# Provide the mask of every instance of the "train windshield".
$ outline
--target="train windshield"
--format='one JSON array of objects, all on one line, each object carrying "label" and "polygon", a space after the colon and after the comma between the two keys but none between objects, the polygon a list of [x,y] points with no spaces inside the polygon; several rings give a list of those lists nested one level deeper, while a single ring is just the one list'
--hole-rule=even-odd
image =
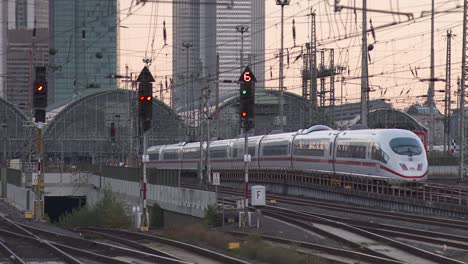
[{"label": "train windshield", "polygon": [[422,153],[421,141],[420,143],[417,139],[411,138],[395,138],[390,141],[390,146],[393,151],[397,154],[402,155],[407,155],[409,156],[418,155]]}]

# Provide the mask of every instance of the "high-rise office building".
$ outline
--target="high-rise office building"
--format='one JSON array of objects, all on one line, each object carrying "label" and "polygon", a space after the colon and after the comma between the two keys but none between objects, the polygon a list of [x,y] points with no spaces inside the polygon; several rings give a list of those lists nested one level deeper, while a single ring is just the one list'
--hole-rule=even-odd
[{"label": "high-rise office building", "polygon": [[69,100],[74,96],[88,89],[106,88],[117,89],[117,80],[109,77],[118,73],[118,13],[117,0],[49,0],[49,28],[50,40],[49,45],[51,50],[49,59],[50,65],[49,98],[50,102],[59,102]]},{"label": "high-rise office building", "polygon": [[27,115],[31,115],[32,86],[35,76],[35,66],[48,66],[48,30],[46,29],[36,29],[36,37],[33,37],[33,30],[23,29],[18,29],[8,30],[7,78],[6,95],[7,100],[15,105]]},{"label": "high-rise office building", "polygon": [[4,24],[2,23],[5,34],[0,43],[4,44],[4,48],[5,52],[0,51],[0,60],[6,63],[2,70],[0,70],[0,75],[4,77],[2,81],[0,77],[0,83],[3,84],[3,97],[18,107],[26,114],[30,114],[32,90],[32,83],[34,76],[34,67],[39,66],[46,66],[48,63],[48,0],[15,0],[13,1],[3,1],[2,10]]},{"label": "high-rise office building", "polygon": [[[249,28],[243,35],[243,56],[244,66],[249,64],[257,79],[256,88],[264,88],[265,54],[265,1],[249,0],[238,0],[234,1],[226,0],[219,0],[217,7],[217,29],[216,33],[217,37],[217,49],[220,59],[220,80],[238,80],[243,67],[241,67],[241,33],[236,30],[236,26],[240,25]],[[230,83],[220,83],[220,94],[228,95],[230,94],[234,95],[237,93],[238,85]]]},{"label": "high-rise office building", "polygon": [[[215,85],[213,81],[216,75],[216,56],[219,55],[220,61],[220,80],[228,80],[237,81],[241,72],[240,52],[241,48],[241,34],[236,30],[236,26],[241,25],[248,27],[248,32],[244,33],[244,64],[251,66],[257,78],[257,88],[264,88],[264,80],[265,14],[265,1],[249,0],[238,0],[234,1],[228,0],[183,0],[173,4],[173,61],[174,91],[173,104],[176,110],[184,108],[187,104],[188,97],[192,84],[194,85],[194,96],[197,101],[202,87],[209,86],[212,90]],[[224,83],[220,82],[220,96],[234,95],[238,92],[239,86],[233,83]],[[189,62],[186,62],[187,49],[183,47],[183,43],[191,43],[192,47],[188,48]],[[190,79],[193,74],[194,79]]]},{"label": "high-rise office building", "polygon": [[48,16],[49,12],[48,8],[49,4],[49,0],[15,0],[11,1],[8,1],[8,29],[33,29],[34,27],[43,29],[44,28],[48,28]]}]

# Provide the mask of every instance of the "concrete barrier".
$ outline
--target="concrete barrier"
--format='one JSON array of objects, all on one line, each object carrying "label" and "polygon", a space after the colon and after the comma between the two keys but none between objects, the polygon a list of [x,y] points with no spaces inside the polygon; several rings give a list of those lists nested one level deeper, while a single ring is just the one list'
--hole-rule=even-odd
[{"label": "concrete barrier", "polygon": [[446,179],[449,180],[458,179],[458,166],[430,166],[429,169],[429,180],[442,180]]},{"label": "concrete barrier", "polygon": [[[148,204],[151,205],[156,203],[163,209],[183,214],[199,217],[204,217],[205,210],[211,205],[216,205],[216,194],[213,192],[166,186],[147,184],[147,190]],[[138,202],[140,198],[140,184],[137,182],[101,177],[101,184],[102,188],[110,188],[110,190],[132,203]],[[88,183],[90,183],[97,187],[99,182],[99,176],[95,175],[88,175]]]}]

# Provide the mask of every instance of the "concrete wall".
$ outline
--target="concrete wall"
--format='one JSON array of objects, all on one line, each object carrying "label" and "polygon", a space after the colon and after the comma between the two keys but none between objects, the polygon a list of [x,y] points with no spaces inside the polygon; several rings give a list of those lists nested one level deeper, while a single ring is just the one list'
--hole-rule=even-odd
[{"label": "concrete wall", "polygon": [[[149,184],[147,186],[148,190],[147,194],[149,206],[156,203],[163,209],[197,217],[204,217],[204,210],[210,205],[216,205],[216,196],[214,192],[205,191],[174,187]],[[121,180],[102,177],[95,175],[89,175],[88,180],[88,184],[95,186],[102,186],[102,188],[108,188],[131,203],[138,205],[140,200],[140,184],[137,182],[132,182]],[[90,200],[89,202],[94,202]]]},{"label": "concrete wall", "polygon": [[429,169],[429,180],[442,180],[446,179],[449,180],[458,179],[458,166],[430,166]]},{"label": "concrete wall", "polygon": [[[102,189],[107,188],[111,190],[121,198],[126,200],[130,206],[135,205],[140,205],[140,183],[131,181],[109,178],[87,173],[45,173],[45,191],[48,196],[86,196],[88,205],[94,205],[100,198],[102,194]],[[216,204],[216,200],[215,193],[211,192],[150,184],[148,184],[148,206],[157,202],[161,208],[183,214],[199,217],[203,217],[205,209],[210,205]]]},{"label": "concrete wall", "polygon": [[[28,211],[32,210],[34,194],[31,190],[16,186],[12,184],[7,184],[6,187],[6,198],[3,198],[9,203],[21,211]],[[0,190],[4,190],[2,183],[0,181]],[[4,194],[2,192],[2,198]]]}]

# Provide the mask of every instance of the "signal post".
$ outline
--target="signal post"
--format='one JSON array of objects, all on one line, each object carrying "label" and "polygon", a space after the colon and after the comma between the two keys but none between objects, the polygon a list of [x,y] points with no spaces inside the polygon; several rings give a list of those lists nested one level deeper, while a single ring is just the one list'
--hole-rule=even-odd
[{"label": "signal post", "polygon": [[142,132],[143,138],[143,151],[142,160],[143,166],[142,191],[142,203],[143,212],[140,227],[140,232],[145,232],[149,230],[149,215],[147,207],[147,185],[146,164],[149,160],[147,153],[147,132],[151,127],[152,114],[153,94],[152,84],[155,80],[147,67],[145,66],[138,77],[137,82],[139,83],[138,90],[138,111],[140,123],[140,127]]},{"label": "signal post", "polygon": [[42,150],[42,128],[46,120],[46,116],[47,98],[48,90],[46,76],[46,67],[36,67],[35,69],[36,73],[34,82],[33,83],[33,108],[35,120],[37,127],[37,174],[36,197],[34,209],[35,219],[39,221],[42,217],[43,211],[43,204],[44,202],[42,198],[42,184],[44,176],[43,177]]},{"label": "signal post", "polygon": [[247,132],[253,128],[254,128],[255,104],[255,87],[256,79],[248,65],[242,73],[239,79],[240,87],[240,91],[239,110],[241,122],[241,127],[243,128],[244,138],[244,166],[245,176],[244,209],[245,207],[244,216],[244,226],[246,226],[248,213],[248,162],[252,161],[248,149],[248,137]]}]

